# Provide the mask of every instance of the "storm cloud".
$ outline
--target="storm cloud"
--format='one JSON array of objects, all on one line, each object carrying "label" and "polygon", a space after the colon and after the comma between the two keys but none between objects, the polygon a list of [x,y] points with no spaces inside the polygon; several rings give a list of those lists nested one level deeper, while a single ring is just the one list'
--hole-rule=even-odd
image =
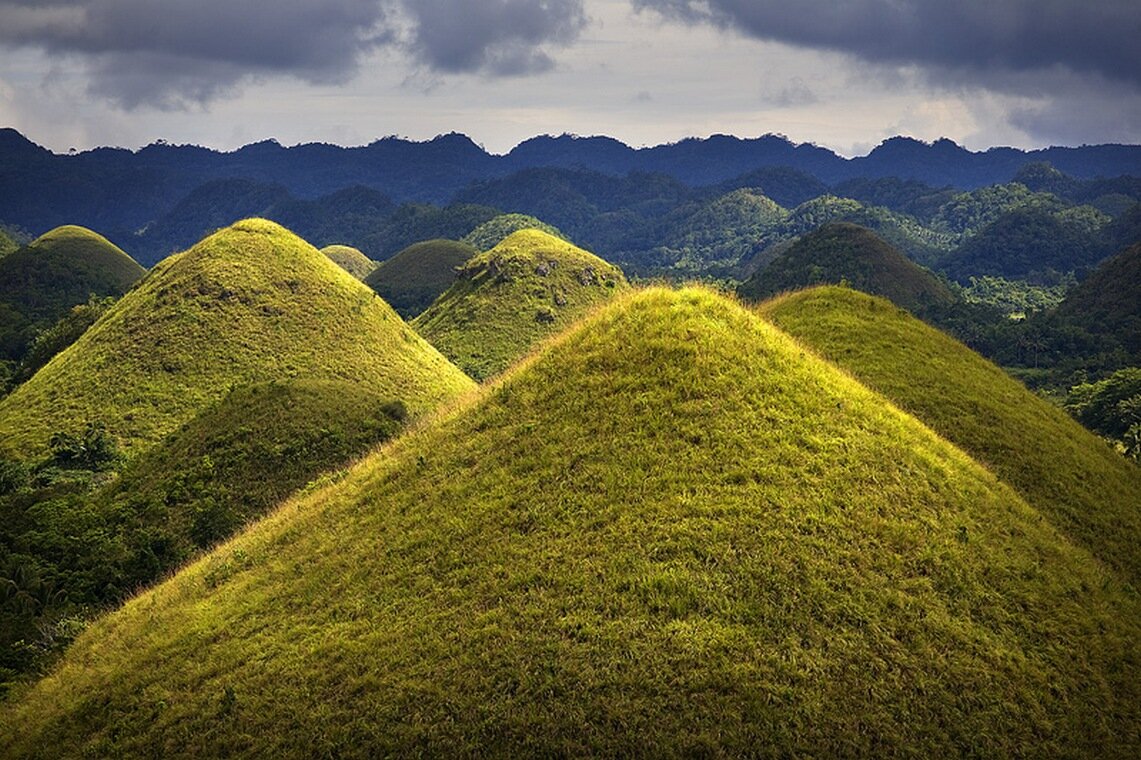
[{"label": "storm cloud", "polygon": [[794,3],[783,0],[632,0],[636,9],[656,11],[666,17],[690,23],[707,23],[740,31],[755,38],[846,53],[872,63],[915,64],[938,72],[943,69],[959,80],[973,72],[983,74],[999,69],[1019,72],[1059,68],[1128,83],[1141,90],[1141,13],[1135,0],[1002,0],[994,2],[966,2],[959,0],[802,0]]},{"label": "storm cloud", "polygon": [[78,58],[88,67],[92,91],[128,108],[144,104],[170,108],[212,100],[250,77],[290,76],[313,83],[337,85],[355,76],[365,55],[380,47],[389,47],[411,57],[415,63],[437,71],[514,75],[546,70],[553,64],[545,46],[572,43],[586,23],[581,0],[280,0],[269,4],[247,0],[0,0],[0,45],[34,47],[53,55]]}]

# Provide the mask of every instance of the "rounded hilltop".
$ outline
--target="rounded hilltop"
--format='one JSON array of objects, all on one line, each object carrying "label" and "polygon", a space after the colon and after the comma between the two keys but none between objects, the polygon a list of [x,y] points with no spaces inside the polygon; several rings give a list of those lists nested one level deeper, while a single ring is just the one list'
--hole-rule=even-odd
[{"label": "rounded hilltop", "polygon": [[462,266],[453,285],[411,323],[416,330],[472,377],[481,380],[497,374],[530,351],[541,340],[564,329],[593,308],[630,287],[620,269],[589,252],[540,230],[524,229],[512,233],[493,248],[474,257]]},{"label": "rounded hilltop", "polygon": [[273,222],[250,218],[217,232],[186,251],[166,259],[75,342],[0,403],[0,446],[7,455],[28,458],[42,454],[52,433],[98,419],[131,455],[148,447],[236,385],[297,377],[350,381],[369,385],[391,399],[404,401],[413,416],[470,387],[471,381],[412,331],[382,299],[302,239]]},{"label": "rounded hilltop", "polygon": [[423,241],[409,245],[391,258],[381,262],[364,281],[406,319],[411,319],[423,312],[434,300],[455,282],[457,270],[478,253],[478,249],[467,243],[442,238]]},{"label": "rounded hilltop", "polygon": [[1135,594],[983,467],[919,422],[737,303],[701,289],[650,289],[619,296],[487,387],[358,464],[340,481],[302,495],[234,540],[87,629],[54,672],[0,710],[0,737],[12,757],[165,754],[171,756],[563,755],[654,756],[728,755],[1126,756],[1141,724],[1141,610]]},{"label": "rounded hilltop", "polygon": [[376,268],[377,264],[356,248],[345,245],[334,244],[322,248],[321,252],[327,256],[336,264],[359,280],[363,280]]}]

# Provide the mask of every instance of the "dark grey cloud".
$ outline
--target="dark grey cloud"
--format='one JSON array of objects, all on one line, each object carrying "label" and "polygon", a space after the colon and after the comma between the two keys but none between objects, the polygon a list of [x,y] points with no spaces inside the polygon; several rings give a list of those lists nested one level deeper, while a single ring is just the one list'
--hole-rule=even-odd
[{"label": "dark grey cloud", "polygon": [[355,75],[365,55],[382,45],[403,51],[429,70],[445,72],[479,72],[495,75],[527,74],[549,68],[553,64],[545,47],[573,42],[586,23],[581,0],[276,0],[270,3],[245,0],[0,0],[0,46],[33,46],[51,54],[81,59],[88,67],[92,91],[124,106],[180,107],[222,96],[250,77],[292,76],[313,83],[341,83]]},{"label": "dark grey cloud", "polygon": [[548,44],[565,45],[575,40],[587,23],[582,0],[468,0],[464,3],[453,0],[408,0],[404,7],[414,22],[411,45],[418,58],[433,69],[448,72],[482,71],[499,75],[519,75],[548,70],[554,63],[543,47]]},{"label": "dark grey cloud", "polygon": [[1141,86],[1141,7],[1136,0],[845,0],[798,0],[632,0],[635,7],[690,23],[708,23],[737,30],[757,38],[846,53],[876,63],[911,64],[957,72],[1020,71],[1043,70],[1057,67]]}]

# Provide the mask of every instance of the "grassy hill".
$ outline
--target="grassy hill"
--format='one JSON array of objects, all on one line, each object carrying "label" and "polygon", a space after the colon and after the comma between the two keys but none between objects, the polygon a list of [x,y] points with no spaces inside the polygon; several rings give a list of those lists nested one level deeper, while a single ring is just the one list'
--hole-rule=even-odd
[{"label": "grassy hill", "polygon": [[1,258],[19,249],[19,244],[4,230],[0,228],[0,258]]},{"label": "grassy hill", "polygon": [[461,269],[454,284],[411,323],[419,333],[472,377],[481,380],[500,372],[527,353],[537,342],[564,329],[593,307],[628,287],[621,270],[588,252],[539,230],[529,229],[514,232],[495,247],[469,260]]},{"label": "grassy hill", "polygon": [[798,339],[918,417],[944,437],[962,447],[1020,493],[1043,516],[1141,589],[1141,470],[1117,454],[1060,409],[1029,392],[1000,369],[956,341],[894,307],[887,301],[843,288],[823,287],[783,296],[761,305],[761,312]]},{"label": "grassy hill", "polygon": [[855,289],[885,296],[900,306],[914,312],[928,306],[942,306],[954,302],[954,296],[933,274],[914,263],[870,230],[851,223],[832,223],[802,237],[763,269],[741,285],[737,292],[742,298],[758,301],[781,292],[818,284],[847,282]]},{"label": "grassy hill", "polygon": [[188,251],[166,259],[76,342],[0,403],[0,454],[33,459],[45,452],[50,435],[101,420],[129,455],[149,447],[238,384],[295,378],[352,380],[405,403],[413,416],[470,387],[471,381],[414,333],[382,299],[303,240],[270,221],[247,219],[208,237]]},{"label": "grassy hill", "polygon": [[475,247],[467,243],[443,239],[434,239],[410,245],[391,258],[382,262],[364,281],[406,319],[411,319],[422,312],[455,282],[458,269],[479,252]]},{"label": "grassy hill", "polygon": [[320,250],[339,266],[359,280],[364,280],[378,265],[357,249],[347,245],[329,245]]},{"label": "grassy hill", "polygon": [[0,314],[4,315],[0,330],[0,358],[18,359],[36,330],[52,325],[74,306],[87,302],[90,296],[122,295],[147,272],[120,249],[101,236],[83,227],[63,226],[46,233],[28,245],[0,258]]},{"label": "grassy hill", "polygon": [[162,756],[746,756],[1128,756],[1137,745],[1141,713],[1141,609],[1113,576],[965,454],[739,305],[703,290],[652,290],[619,297],[474,397],[356,466],[340,481],[298,497],[244,534],[85,631],[55,672],[1,708],[0,737],[10,757]]},{"label": "grassy hill", "polygon": [[529,215],[518,213],[508,213],[499,215],[477,227],[464,237],[462,241],[473,246],[480,252],[489,250],[511,234],[523,229],[537,229],[564,240],[568,239],[563,233],[553,226]]}]

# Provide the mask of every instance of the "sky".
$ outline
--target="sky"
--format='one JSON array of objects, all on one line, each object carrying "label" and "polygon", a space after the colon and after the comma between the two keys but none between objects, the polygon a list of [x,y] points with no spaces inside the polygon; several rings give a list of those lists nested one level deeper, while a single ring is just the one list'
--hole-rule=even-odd
[{"label": "sky", "polygon": [[1141,0],[480,0],[0,0],[0,123],[57,152],[103,146],[137,148],[159,140],[230,150],[263,139],[361,145],[392,134],[422,141],[450,131],[463,132],[492,152],[503,153],[527,138],[542,134],[609,135],[638,148],[718,133],[750,137],[771,133],[826,147],[848,156],[865,154],[889,136],[904,135],[931,141],[945,136],[975,151],[1001,145],[1028,148],[1141,140]]}]

